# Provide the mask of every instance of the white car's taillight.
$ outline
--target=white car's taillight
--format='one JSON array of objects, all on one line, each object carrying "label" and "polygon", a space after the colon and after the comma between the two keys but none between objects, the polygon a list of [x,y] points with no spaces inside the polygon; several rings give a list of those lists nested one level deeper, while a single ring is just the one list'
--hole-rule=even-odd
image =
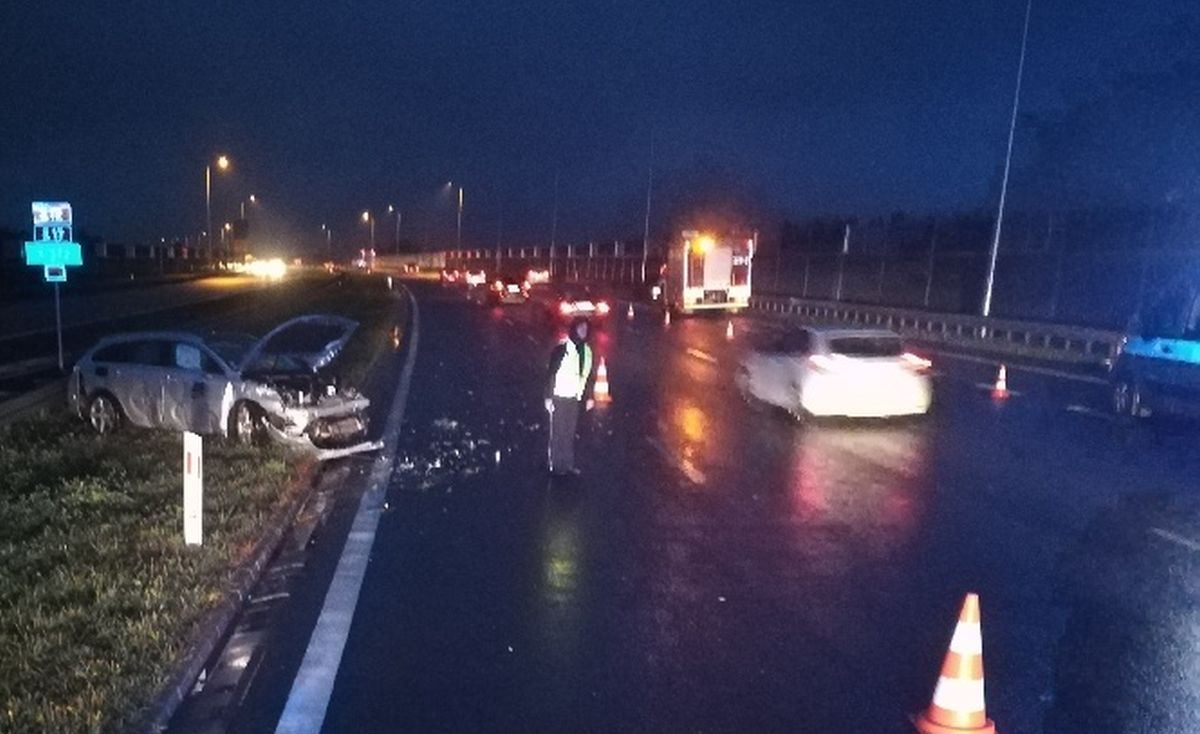
[{"label": "white car's taillight", "polygon": [[901,355],[901,358],[908,367],[920,371],[928,370],[933,366],[931,361],[918,355],[908,352]]}]

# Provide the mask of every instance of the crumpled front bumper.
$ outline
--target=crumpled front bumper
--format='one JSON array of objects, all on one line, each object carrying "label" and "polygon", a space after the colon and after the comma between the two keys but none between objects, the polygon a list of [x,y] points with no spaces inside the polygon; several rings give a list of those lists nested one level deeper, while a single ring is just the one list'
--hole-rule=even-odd
[{"label": "crumpled front bumper", "polygon": [[331,396],[322,399],[315,405],[289,407],[284,409],[281,415],[269,416],[266,422],[267,433],[277,442],[289,447],[311,453],[320,461],[324,461],[381,449],[384,442],[364,440],[367,430],[366,410],[370,404],[369,399],[360,396],[356,397]]}]

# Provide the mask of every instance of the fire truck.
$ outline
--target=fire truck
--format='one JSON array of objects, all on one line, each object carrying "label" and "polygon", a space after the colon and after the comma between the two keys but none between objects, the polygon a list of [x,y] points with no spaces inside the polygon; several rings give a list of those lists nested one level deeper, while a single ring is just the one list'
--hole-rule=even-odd
[{"label": "fire truck", "polygon": [[718,234],[685,229],[679,239],[670,244],[661,286],[663,307],[681,313],[709,310],[737,311],[748,307],[751,294],[753,256],[757,248],[757,232]]}]

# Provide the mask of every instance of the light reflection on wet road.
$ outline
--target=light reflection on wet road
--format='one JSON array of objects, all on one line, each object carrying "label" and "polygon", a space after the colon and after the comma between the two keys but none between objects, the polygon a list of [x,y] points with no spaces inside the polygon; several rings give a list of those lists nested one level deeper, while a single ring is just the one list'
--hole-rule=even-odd
[{"label": "light reflection on wet road", "polygon": [[[1200,555],[1147,533],[1169,519],[1183,536],[1200,537],[1184,518],[1198,457],[1176,435],[1130,437],[1103,420],[1066,413],[1066,402],[1098,401],[1097,391],[1027,377],[1025,397],[998,408],[974,384],[988,379],[984,365],[946,363],[936,412],[926,419],[863,424],[803,423],[743,403],[732,386],[732,368],[750,330],[765,328],[740,318],[734,342],[724,340],[724,321],[684,318],[665,328],[652,316],[613,320],[596,347],[608,362],[615,402],[587,419],[580,451],[586,476],[566,483],[546,478],[541,387],[554,329],[525,309],[478,309],[430,287],[420,291],[425,328],[410,405],[407,446],[415,462],[476,462],[478,471],[419,485],[397,471],[324,731],[910,731],[906,716],[926,705],[962,593],[982,592],[990,712],[1005,732],[1074,731],[1194,731],[1197,674],[1193,571]],[[1089,672],[1116,654],[1128,673],[1118,679]],[[444,428],[438,455],[431,453],[429,428],[440,419]],[[456,445],[483,440],[489,449],[450,456]],[[1186,692],[1185,712],[1153,692]],[[1126,624],[1140,628],[1136,647],[1119,634]],[[1116,500],[1131,496],[1138,511],[1124,512]]]}]

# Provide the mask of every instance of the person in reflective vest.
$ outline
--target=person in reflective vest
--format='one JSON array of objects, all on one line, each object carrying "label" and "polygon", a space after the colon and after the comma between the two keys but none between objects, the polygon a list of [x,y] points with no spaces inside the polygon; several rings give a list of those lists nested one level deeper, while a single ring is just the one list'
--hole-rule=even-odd
[{"label": "person in reflective vest", "polygon": [[584,318],[577,318],[571,322],[567,336],[551,353],[545,396],[545,407],[549,416],[548,466],[551,473],[557,475],[577,475],[579,471],[575,464],[574,455],[577,425],[581,407],[589,411],[595,406],[592,397],[594,381],[592,348],[588,342],[590,335],[590,323]]}]

